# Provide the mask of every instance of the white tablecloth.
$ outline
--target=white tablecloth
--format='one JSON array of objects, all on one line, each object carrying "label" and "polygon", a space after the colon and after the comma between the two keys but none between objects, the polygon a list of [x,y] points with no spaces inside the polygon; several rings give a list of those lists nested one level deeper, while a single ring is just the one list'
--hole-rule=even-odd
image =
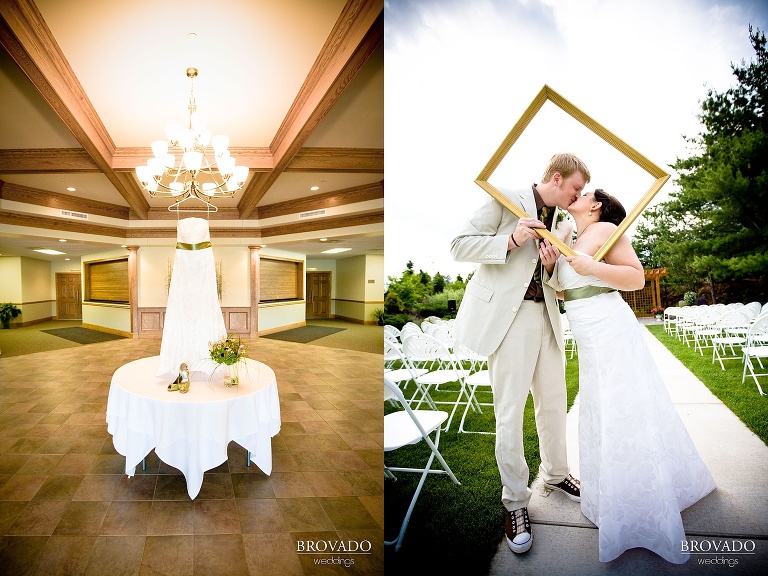
[{"label": "white tablecloth", "polygon": [[157,378],[155,374],[159,360],[159,355],[134,361],[122,366],[113,374],[107,403],[106,421],[117,452],[126,457],[126,475],[133,476],[136,467],[153,448],[162,461],[180,470],[186,478],[189,497],[194,499],[201,489],[204,472],[227,461],[227,446],[232,439],[251,453],[251,460],[267,475],[272,470],[271,438],[279,432],[281,423],[277,385],[274,371],[265,364],[246,358],[239,371],[240,385],[228,388],[224,385],[225,367],[211,363],[211,372],[190,372],[190,388],[187,394],[167,391],[168,379]]}]

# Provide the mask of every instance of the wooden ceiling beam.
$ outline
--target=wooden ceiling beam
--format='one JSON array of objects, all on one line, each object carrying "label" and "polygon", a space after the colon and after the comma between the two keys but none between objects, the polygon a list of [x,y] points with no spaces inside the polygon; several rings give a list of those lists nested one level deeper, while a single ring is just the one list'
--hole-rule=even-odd
[{"label": "wooden ceiling beam", "polygon": [[85,150],[80,148],[46,148],[42,149],[6,149],[0,150],[0,173],[12,174],[57,173],[100,172],[99,167]]},{"label": "wooden ceiling beam", "polygon": [[[274,164],[272,152],[267,147],[233,147],[229,149],[231,156],[235,157],[237,165],[244,165],[249,167],[250,171],[262,172],[271,170]],[[115,149],[112,159],[112,168],[117,172],[134,171],[136,166],[146,163],[147,159],[153,157],[153,153],[150,147],[140,147],[128,148],[122,147]]]},{"label": "wooden ceiling beam", "polygon": [[35,4],[32,0],[3,0],[0,4],[0,42],[58,116],[137,215],[141,218],[147,218],[149,205],[142,193],[133,187],[126,187],[124,180],[118,178],[111,166],[115,146],[82,87]]},{"label": "wooden ceiling beam", "polygon": [[374,173],[384,173],[384,149],[374,149],[311,147],[304,147],[297,152],[285,170],[294,172],[317,172]]},{"label": "wooden ceiling beam", "polygon": [[274,167],[271,172],[254,176],[246,188],[238,205],[241,218],[248,218],[272,185],[289,165],[313,131],[325,116],[383,39],[383,0],[348,0],[328,38],[270,146],[274,159]]},{"label": "wooden ceiling beam", "polygon": [[371,184],[358,186],[332,192],[280,202],[258,207],[254,213],[259,220],[292,214],[298,214],[305,211],[325,209],[383,198],[384,194],[383,181]]}]

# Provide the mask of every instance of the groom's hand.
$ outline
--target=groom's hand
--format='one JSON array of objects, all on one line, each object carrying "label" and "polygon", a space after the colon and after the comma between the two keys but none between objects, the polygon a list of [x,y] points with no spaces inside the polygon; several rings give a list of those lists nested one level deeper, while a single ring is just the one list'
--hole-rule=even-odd
[{"label": "groom's hand", "polygon": [[538,239],[540,235],[534,230],[537,228],[546,228],[542,222],[534,218],[520,218],[512,235],[510,235],[510,239],[507,246],[511,249],[516,246],[521,247],[528,239]]}]

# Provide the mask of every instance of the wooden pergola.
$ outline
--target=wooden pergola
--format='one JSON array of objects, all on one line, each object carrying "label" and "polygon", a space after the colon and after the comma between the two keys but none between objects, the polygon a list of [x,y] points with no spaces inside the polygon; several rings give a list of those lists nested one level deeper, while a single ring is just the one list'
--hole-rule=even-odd
[{"label": "wooden pergola", "polygon": [[646,285],[642,290],[634,291],[621,291],[622,296],[638,317],[651,316],[650,309],[661,307],[660,279],[668,274],[668,268],[658,268],[656,269],[645,269],[644,274]]}]

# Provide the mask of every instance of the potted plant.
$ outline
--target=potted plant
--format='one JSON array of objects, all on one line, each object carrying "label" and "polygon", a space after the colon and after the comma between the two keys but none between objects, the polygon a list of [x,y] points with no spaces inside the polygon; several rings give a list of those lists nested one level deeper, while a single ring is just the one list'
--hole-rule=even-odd
[{"label": "potted plant", "polygon": [[659,307],[657,308],[655,307],[651,309],[651,314],[653,314],[656,318],[656,319],[660,321],[663,317],[664,307]]},{"label": "potted plant", "polygon": [[0,323],[2,324],[2,328],[6,329],[10,327],[10,320],[15,318],[21,314],[21,310],[10,302],[0,304]]},{"label": "potted plant", "polygon": [[377,308],[372,311],[372,316],[376,319],[379,326],[383,326],[384,324],[384,317],[385,313],[383,309],[381,308]]}]

